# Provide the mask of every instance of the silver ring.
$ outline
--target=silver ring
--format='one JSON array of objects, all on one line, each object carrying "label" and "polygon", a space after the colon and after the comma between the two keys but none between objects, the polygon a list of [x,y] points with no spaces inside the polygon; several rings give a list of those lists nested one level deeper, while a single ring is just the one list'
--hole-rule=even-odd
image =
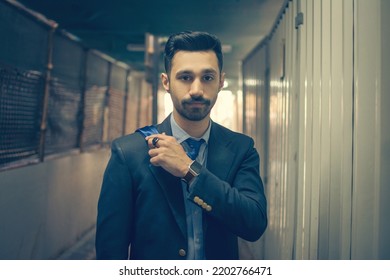
[{"label": "silver ring", "polygon": [[154,137],[152,140],[152,145],[157,148],[156,143],[157,145],[157,143],[160,139],[158,137]]}]

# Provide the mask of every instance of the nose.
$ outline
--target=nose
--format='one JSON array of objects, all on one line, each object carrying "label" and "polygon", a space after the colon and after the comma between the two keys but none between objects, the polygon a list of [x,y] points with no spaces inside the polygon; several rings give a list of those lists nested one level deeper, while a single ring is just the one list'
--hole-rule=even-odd
[{"label": "nose", "polygon": [[192,96],[198,96],[203,95],[204,91],[203,90],[203,86],[202,82],[198,79],[194,79],[194,81],[192,82],[189,94]]}]

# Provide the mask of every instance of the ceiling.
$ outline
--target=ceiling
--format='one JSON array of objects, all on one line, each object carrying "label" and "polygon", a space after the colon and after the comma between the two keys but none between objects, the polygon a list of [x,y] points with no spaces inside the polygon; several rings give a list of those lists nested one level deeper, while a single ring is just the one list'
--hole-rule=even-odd
[{"label": "ceiling", "polygon": [[[129,64],[135,69],[143,69],[144,59],[143,47],[146,33],[166,37],[172,33],[187,30],[207,31],[218,36],[227,50],[224,55],[224,69],[229,79],[237,79],[239,68],[239,63],[270,31],[285,0],[193,0],[187,1],[167,0],[163,1],[151,0],[55,0],[51,1],[17,0],[22,4],[31,9],[58,23],[60,28],[78,37],[86,46],[100,51],[116,59]],[[141,50],[129,50],[129,45],[138,48]]]}]

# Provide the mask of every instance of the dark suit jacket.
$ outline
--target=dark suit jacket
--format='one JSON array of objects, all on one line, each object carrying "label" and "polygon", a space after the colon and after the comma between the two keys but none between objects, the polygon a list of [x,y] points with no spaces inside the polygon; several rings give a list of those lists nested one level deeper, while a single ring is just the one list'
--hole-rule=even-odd
[{"label": "dark suit jacket", "polygon": [[[143,136],[139,133],[134,133],[115,140],[112,144],[112,154],[105,172],[98,207],[96,242],[97,259],[128,259],[128,246],[131,245],[130,259],[185,259],[187,247],[186,217],[180,178],[173,176],[160,167],[152,166],[149,161],[148,148]],[[259,175],[259,155],[255,149],[253,140],[247,136],[233,132],[217,124],[212,122],[208,147],[207,168],[203,167],[192,188],[189,198],[197,200],[201,199],[211,207],[203,211],[204,243],[206,259],[238,259],[238,249],[237,236],[250,241],[258,240],[267,226],[266,200],[261,179]],[[157,127],[160,133],[164,132],[168,135],[172,135],[169,118]]]}]

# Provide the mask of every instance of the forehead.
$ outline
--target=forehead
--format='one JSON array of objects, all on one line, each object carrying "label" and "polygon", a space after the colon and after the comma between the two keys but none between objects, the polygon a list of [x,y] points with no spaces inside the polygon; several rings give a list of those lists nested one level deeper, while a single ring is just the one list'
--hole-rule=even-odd
[{"label": "forehead", "polygon": [[215,72],[219,73],[218,59],[214,51],[177,51],[173,57],[171,66],[171,73],[176,73],[182,71],[193,71],[191,72],[203,71],[207,69],[211,69],[215,70]]}]

